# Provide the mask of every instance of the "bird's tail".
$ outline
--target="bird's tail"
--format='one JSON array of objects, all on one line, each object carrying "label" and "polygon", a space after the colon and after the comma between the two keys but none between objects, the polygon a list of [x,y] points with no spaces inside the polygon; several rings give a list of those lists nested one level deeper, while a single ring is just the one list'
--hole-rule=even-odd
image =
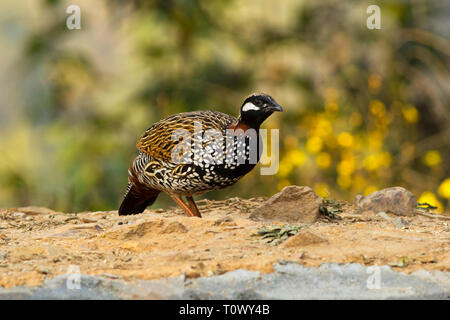
[{"label": "bird's tail", "polygon": [[159,190],[151,189],[146,189],[145,192],[141,192],[133,185],[129,185],[126,193],[124,198],[118,211],[119,215],[129,215],[142,213],[146,208],[148,206],[153,204],[158,196],[160,192]]}]

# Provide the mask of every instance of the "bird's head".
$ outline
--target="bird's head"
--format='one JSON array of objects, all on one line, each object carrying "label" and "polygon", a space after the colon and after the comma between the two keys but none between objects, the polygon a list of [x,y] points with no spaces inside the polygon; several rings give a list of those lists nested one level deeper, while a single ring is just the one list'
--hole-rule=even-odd
[{"label": "bird's head", "polygon": [[261,93],[254,93],[246,98],[243,103],[241,107],[239,119],[242,122],[253,128],[258,128],[272,113],[277,111],[282,112],[282,107],[269,95]]}]

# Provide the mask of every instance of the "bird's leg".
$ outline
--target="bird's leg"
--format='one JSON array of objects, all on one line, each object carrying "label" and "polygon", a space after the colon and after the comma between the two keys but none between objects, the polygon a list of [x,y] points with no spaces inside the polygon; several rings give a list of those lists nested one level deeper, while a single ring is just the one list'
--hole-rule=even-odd
[{"label": "bird's leg", "polygon": [[197,217],[201,217],[201,215],[192,196],[186,196],[186,198],[189,204],[192,211]]},{"label": "bird's leg", "polygon": [[192,211],[190,207],[186,205],[186,204],[182,199],[180,196],[174,195],[170,195],[173,200],[185,211],[188,215],[189,216],[193,217],[197,215]]}]

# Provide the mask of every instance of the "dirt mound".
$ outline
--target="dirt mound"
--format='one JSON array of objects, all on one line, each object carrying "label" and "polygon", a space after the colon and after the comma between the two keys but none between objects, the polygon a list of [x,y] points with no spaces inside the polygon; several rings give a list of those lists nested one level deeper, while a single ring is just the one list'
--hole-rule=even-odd
[{"label": "dirt mound", "polygon": [[[165,210],[146,210],[144,214],[133,216],[119,217],[116,211],[104,212],[62,213],[43,208],[32,207],[0,210],[0,286],[9,287],[20,285],[36,286],[42,283],[45,278],[52,278],[66,273],[75,266],[82,274],[99,275],[131,281],[138,279],[157,279],[184,274],[188,277],[210,276],[241,268],[265,273],[273,271],[273,264],[278,261],[294,261],[306,266],[318,266],[326,262],[346,263],[355,262],[367,265],[390,265],[395,269],[409,273],[418,269],[450,271],[450,233],[449,220],[420,216],[404,217],[400,225],[394,225],[395,215],[369,212],[357,215],[352,204],[340,202],[340,218],[322,217],[314,224],[295,224],[296,229],[285,229],[285,222],[263,222],[250,219],[251,212],[266,200],[262,198],[246,200],[235,198],[224,201],[203,201],[199,207],[204,218],[191,218],[184,216],[181,209]],[[266,237],[257,234],[262,227],[269,229],[274,225],[285,231],[266,233]],[[267,236],[278,236],[280,241],[267,242]]]}]

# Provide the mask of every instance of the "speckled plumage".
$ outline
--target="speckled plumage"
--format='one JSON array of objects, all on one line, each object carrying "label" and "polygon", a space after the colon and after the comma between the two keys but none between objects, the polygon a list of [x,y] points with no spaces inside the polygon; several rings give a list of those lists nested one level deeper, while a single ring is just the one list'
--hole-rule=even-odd
[{"label": "speckled plumage", "polygon": [[[129,183],[125,197],[118,214],[132,214],[141,212],[149,205],[153,203],[160,192],[164,192],[170,195],[188,214],[200,216],[192,197],[211,190],[220,189],[233,184],[254,167],[259,159],[262,151],[258,132],[260,123],[252,123],[254,117],[249,117],[255,110],[246,113],[248,120],[244,119],[241,106],[241,114],[238,119],[224,113],[213,111],[200,111],[179,113],[159,121],[151,126],[140,138],[136,145],[139,153],[129,170]],[[191,206],[185,206],[179,202],[182,196],[186,196]],[[271,102],[281,109],[270,96],[263,95],[263,101]],[[255,103],[264,103],[254,99],[262,95],[253,95],[245,100],[251,99]],[[250,132],[249,128],[254,129],[255,135],[244,135],[245,132]],[[250,150],[255,150],[256,154],[250,154]]]}]

